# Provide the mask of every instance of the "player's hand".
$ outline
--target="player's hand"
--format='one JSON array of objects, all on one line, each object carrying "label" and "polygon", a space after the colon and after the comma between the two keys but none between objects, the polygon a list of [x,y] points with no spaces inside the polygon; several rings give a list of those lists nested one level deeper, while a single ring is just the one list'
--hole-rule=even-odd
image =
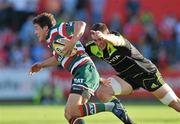
[{"label": "player's hand", "polygon": [[103,85],[107,86],[111,86],[111,81],[107,79],[103,78],[100,79],[102,80],[100,80]]},{"label": "player's hand", "polygon": [[39,63],[34,63],[36,64],[32,65],[29,71],[29,75],[33,75],[34,73],[38,72],[43,68],[41,64]]},{"label": "player's hand", "polygon": [[94,39],[100,40],[104,40],[105,38],[103,37],[105,37],[103,33],[99,31],[97,31],[91,30],[90,33],[91,33],[91,37]]},{"label": "player's hand", "polygon": [[69,39],[64,39],[62,40],[66,40],[64,45],[64,49],[63,47],[62,52],[63,56],[70,56],[75,45],[75,43],[70,41]]}]

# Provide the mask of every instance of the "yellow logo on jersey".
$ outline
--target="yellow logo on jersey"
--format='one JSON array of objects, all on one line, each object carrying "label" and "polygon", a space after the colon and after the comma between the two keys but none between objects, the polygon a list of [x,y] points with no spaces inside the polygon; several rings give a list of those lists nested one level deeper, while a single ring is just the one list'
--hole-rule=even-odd
[{"label": "yellow logo on jersey", "polygon": [[158,85],[154,83],[151,85],[151,87],[152,89],[157,87]]},{"label": "yellow logo on jersey", "polygon": [[118,50],[112,45],[113,44],[108,43],[107,47],[109,55],[110,56],[116,51]]}]

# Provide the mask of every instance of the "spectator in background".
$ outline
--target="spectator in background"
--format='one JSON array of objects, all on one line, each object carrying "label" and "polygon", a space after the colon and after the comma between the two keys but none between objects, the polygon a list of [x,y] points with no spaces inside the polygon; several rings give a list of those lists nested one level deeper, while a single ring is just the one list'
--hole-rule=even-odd
[{"label": "spectator in background", "polygon": [[176,40],[176,60],[177,58],[176,62],[180,64],[180,51],[179,53],[180,47],[180,17],[175,26]]},{"label": "spectator in background", "polygon": [[140,4],[139,0],[127,0],[126,6],[127,8],[128,13],[127,11],[128,15],[127,19],[128,17],[128,20],[132,18],[134,16],[140,15],[139,14]]},{"label": "spectator in background", "polygon": [[156,65],[158,65],[158,54],[156,54],[160,52],[158,51],[159,47],[159,38],[158,34],[157,29],[154,23],[154,18],[151,12],[147,10],[146,10],[141,14],[140,19],[141,23],[142,22],[144,29],[145,32],[144,33],[143,41],[142,46],[142,53],[145,57],[149,59]]},{"label": "spectator in background", "polygon": [[63,0],[62,4],[63,6],[63,19],[69,21],[73,19],[75,15],[76,7],[78,0]]},{"label": "spectator in background", "polygon": [[21,43],[18,39],[18,41],[14,43],[11,49],[10,54],[10,65],[14,65],[15,68],[21,67],[21,66],[23,59],[23,54],[21,50],[22,46],[22,41]]},{"label": "spectator in background", "polygon": [[[76,9],[74,13],[74,20],[81,20],[87,23],[87,25],[92,23],[91,12],[91,7],[92,7],[90,3],[90,0],[77,0],[76,4],[75,8],[76,6]],[[89,34],[88,30],[85,30],[85,31],[82,38],[81,39],[82,42],[84,42],[84,39],[87,38],[88,38],[88,32]]]},{"label": "spectator in background", "polygon": [[129,40],[137,49],[141,51],[142,49],[142,40],[144,36],[145,32],[144,33],[144,28],[142,24],[139,20],[139,17],[138,16],[134,16],[129,20],[130,21],[126,23],[124,27],[123,32],[126,38],[129,39]]},{"label": "spectator in background", "polygon": [[122,28],[123,30],[120,18],[115,14],[114,15],[111,20],[109,26],[110,26],[110,30],[115,30],[119,32],[122,32]]},{"label": "spectator in background", "polygon": [[14,30],[18,30],[18,32],[24,22],[28,16],[35,13],[36,11],[37,4],[38,0],[8,0],[10,4],[12,4],[14,10],[13,19],[13,26]]},{"label": "spectator in background", "polygon": [[81,20],[87,22],[87,23],[91,23],[90,12],[90,0],[77,0],[76,8],[75,15],[75,19],[77,20]]},{"label": "spectator in background", "polygon": [[142,22],[144,25],[145,27],[147,23],[147,25],[154,22],[154,18],[152,13],[148,10],[144,10],[140,16],[141,23]]},{"label": "spectator in background", "polygon": [[175,48],[174,32],[176,22],[176,18],[174,16],[168,15],[167,16],[163,18],[162,22],[160,22],[159,30],[161,39],[161,47],[162,45],[161,49],[164,49],[167,55],[168,63],[168,64],[172,64],[171,65],[175,63],[175,50],[174,52]]},{"label": "spectator in background", "polygon": [[142,43],[143,41],[142,46],[142,52],[145,57],[149,59],[156,65],[158,65],[158,55],[159,51],[158,51],[160,44],[159,46],[158,33],[155,26],[153,22],[151,23],[146,24],[145,28],[145,32],[144,36],[142,40],[143,40]]},{"label": "spectator in background", "polygon": [[33,98],[35,104],[59,104],[65,101],[63,101],[63,97],[64,97],[61,89],[59,88],[61,87],[56,85],[56,84],[49,82],[48,82],[44,84],[43,85],[39,90],[38,88],[38,92],[34,98],[34,100]]},{"label": "spectator in background", "polygon": [[46,6],[45,9],[46,7],[45,11],[48,12],[53,13],[55,16],[55,18],[58,18],[60,11],[61,13],[62,5],[62,0],[47,0]]},{"label": "spectator in background", "polygon": [[54,86],[53,85],[49,83],[45,83],[40,90],[40,95],[39,93],[40,97],[40,103],[45,104],[53,104],[55,102],[54,99]]},{"label": "spectator in background", "polygon": [[106,0],[90,0],[91,5],[92,17],[92,23],[96,23],[101,21],[102,20],[102,16],[104,8],[104,3],[105,5]]},{"label": "spectator in background", "polygon": [[31,15],[29,16],[28,16],[26,20],[23,24],[19,32],[19,37],[23,44],[24,45],[25,45],[29,46],[31,42],[35,40],[34,27],[33,29],[32,17],[34,16]]},{"label": "spectator in background", "polygon": [[111,25],[115,21],[117,23],[119,21],[118,25],[126,23],[126,19],[125,15],[126,11],[124,8],[125,1],[119,0],[105,0],[104,2],[103,15],[102,19],[104,23],[105,22],[107,25]]},{"label": "spectator in background", "polygon": [[0,46],[0,68],[3,68],[7,66],[8,64],[8,58],[9,60],[8,55],[8,50],[3,42],[0,40],[1,45]]},{"label": "spectator in background", "polygon": [[12,17],[13,13],[13,7],[11,3],[9,1],[5,0],[0,0],[0,16],[1,14],[0,23],[0,28],[3,27],[10,27],[12,25],[13,21],[13,15]]},{"label": "spectator in background", "polygon": [[38,14],[44,12],[49,12],[54,14],[56,19],[57,18],[59,17],[59,13],[62,11],[63,5],[62,7],[63,0],[39,0],[37,6],[36,10]]},{"label": "spectator in background", "polygon": [[37,14],[39,14],[46,11],[47,1],[49,0],[38,0],[36,11]]},{"label": "spectator in background", "polygon": [[18,38],[16,32],[13,31],[13,29],[12,31],[10,27],[4,27],[0,32],[0,51],[1,51],[0,55],[0,59],[1,67],[8,66],[9,66],[10,62],[11,62],[10,53],[10,52],[12,48],[12,44],[14,44],[17,40]]},{"label": "spectator in background", "polygon": [[47,55],[43,53],[47,53],[47,51],[44,46],[42,46],[39,42],[35,41],[31,44],[31,54],[33,63],[36,62],[44,60],[44,59],[46,56],[44,55]]},{"label": "spectator in background", "polygon": [[[129,13],[135,13],[139,14],[139,10],[142,4],[142,10],[145,12],[140,17],[143,24],[145,28],[159,27],[158,29],[154,28],[152,32],[147,34],[147,28],[144,33],[140,36],[140,29],[137,29],[138,35],[143,39],[156,39],[157,43],[143,42],[148,40],[138,41],[140,45],[139,45],[142,52],[147,58],[151,58],[156,55],[154,51],[159,51],[159,57],[154,57],[153,58],[153,62],[155,58],[159,59],[154,61],[162,62],[160,65],[164,65],[172,67],[180,62],[179,52],[176,51],[179,47],[178,23],[173,24],[178,26],[174,26],[168,29],[165,28],[170,27],[166,25],[171,25],[174,19],[169,19],[168,24],[162,22],[161,26],[157,26],[155,22],[161,23],[159,19],[165,14],[162,13],[158,19],[156,11],[162,12],[151,7],[145,8],[148,2],[146,2],[139,0],[89,0],[87,1],[85,0],[81,2],[77,0],[0,0],[0,16],[1,14],[0,23],[0,41],[1,43],[0,50],[4,52],[1,53],[1,58],[6,58],[0,62],[3,63],[6,61],[6,67],[9,63],[9,56],[11,49],[15,49],[8,43],[14,42],[20,39],[23,45],[20,47],[24,47],[25,44],[28,44],[27,47],[31,46],[27,43],[33,40],[35,40],[30,27],[29,19],[30,20],[29,16],[35,13],[39,13],[47,11],[50,11],[56,15],[57,15],[56,19],[60,22],[63,20],[70,20],[74,19],[76,14],[76,19],[85,17],[85,21],[90,21],[87,23],[89,26],[92,22],[91,21],[96,21],[100,20],[106,23],[110,28],[110,29],[119,31],[125,34],[131,32],[129,24],[132,17],[127,20],[126,16],[129,11],[127,11],[127,2],[131,12]],[[152,17],[153,13],[155,15],[157,20],[151,24]],[[172,38],[167,41],[173,41],[169,45],[171,46],[165,45],[169,36]],[[89,38],[87,34],[88,34],[88,29],[85,34],[85,39]],[[159,38],[161,41],[161,45],[158,45]],[[30,59],[32,59],[31,54],[32,54],[30,51]],[[31,32],[29,33],[25,33],[23,36],[23,32]],[[80,4],[80,7],[77,7],[77,4]],[[79,12],[75,13],[77,8]],[[173,16],[169,18],[177,18]],[[169,50],[173,48],[173,52]],[[62,14],[64,16],[58,16]],[[126,29],[122,29],[123,26]],[[162,45],[164,47],[158,47]],[[171,6],[171,2],[169,5]],[[91,15],[93,16],[91,19]],[[133,35],[130,36],[134,37]]]},{"label": "spectator in background", "polygon": [[21,51],[23,55],[22,61],[20,67],[25,68],[27,68],[31,66],[33,62],[31,58],[30,48],[29,44],[27,47],[27,45],[23,45],[21,49]]}]

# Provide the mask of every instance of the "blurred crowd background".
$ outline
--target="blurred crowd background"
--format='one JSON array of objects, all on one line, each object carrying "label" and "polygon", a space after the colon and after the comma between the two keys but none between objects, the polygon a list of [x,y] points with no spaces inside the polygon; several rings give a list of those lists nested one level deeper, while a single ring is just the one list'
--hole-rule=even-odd
[{"label": "blurred crowd background", "polygon": [[[34,28],[32,22],[33,16],[43,12],[49,12],[53,14],[59,23],[65,21],[84,20],[87,24],[87,28],[81,42],[85,43],[90,40],[89,29],[94,23],[103,22],[107,24],[111,31],[118,31],[133,44],[138,48],[141,53],[159,67],[160,70],[171,70],[180,71],[180,13],[178,5],[180,5],[180,0],[101,0],[0,0],[0,74],[0,98],[1,100],[9,98],[10,99],[27,99],[34,97],[35,101],[37,101],[46,98],[45,102],[52,99],[57,98],[56,101],[65,96],[67,96],[70,85],[70,75],[55,71],[48,71],[48,73],[44,73],[34,79],[31,79],[25,74],[33,63],[41,61],[50,56],[52,56],[51,53],[46,46],[39,43],[34,33]],[[171,73],[171,75],[166,75],[169,82],[174,82],[172,85],[177,88],[177,93],[180,80],[179,77],[179,73],[175,75]],[[107,64],[99,60],[95,60],[98,69],[105,70],[111,69],[110,66],[104,65]],[[23,70],[21,74],[17,69]],[[58,88],[56,84],[60,85]]]},{"label": "blurred crowd background", "polygon": [[[179,0],[173,0],[170,2],[167,0],[159,0],[155,1],[149,0],[0,0],[0,68],[12,67],[13,68],[29,67],[33,63],[42,60],[51,54],[47,50],[47,48],[40,45],[33,32],[32,17],[37,14],[44,12],[50,12],[54,14],[58,22],[65,21],[82,20],[87,22],[87,30],[81,42],[85,42],[90,39],[89,36],[88,27],[94,23],[101,22],[105,22],[109,26],[111,30],[115,30],[118,31],[138,48],[144,56],[152,60],[155,64],[161,68],[180,69],[180,52],[177,51],[180,47],[180,13],[176,12],[176,9],[178,12],[178,7],[174,8],[178,1]],[[172,7],[175,10],[171,10]],[[101,64],[97,64],[100,66]]]}]

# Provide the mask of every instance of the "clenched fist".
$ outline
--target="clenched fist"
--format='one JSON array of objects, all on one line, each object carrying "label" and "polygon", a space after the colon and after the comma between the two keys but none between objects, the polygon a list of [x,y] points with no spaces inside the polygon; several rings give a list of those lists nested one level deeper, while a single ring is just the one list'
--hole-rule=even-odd
[{"label": "clenched fist", "polygon": [[35,63],[35,64],[31,66],[29,73],[30,75],[34,75],[32,74],[38,72],[43,68],[41,64],[41,63]]}]

